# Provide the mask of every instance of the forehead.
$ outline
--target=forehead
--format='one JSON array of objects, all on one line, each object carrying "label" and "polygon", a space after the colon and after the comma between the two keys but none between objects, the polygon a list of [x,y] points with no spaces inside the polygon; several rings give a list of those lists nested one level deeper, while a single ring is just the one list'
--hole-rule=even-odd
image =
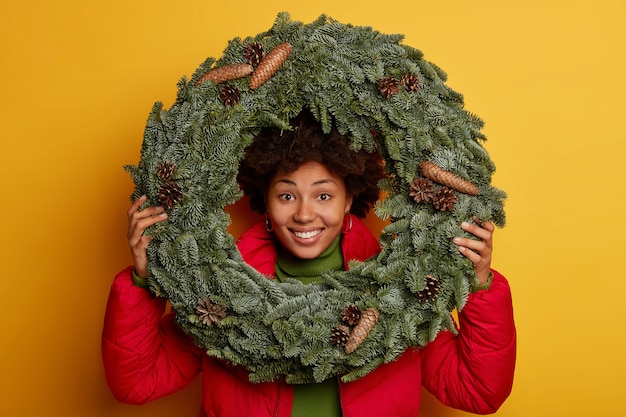
[{"label": "forehead", "polygon": [[343,178],[333,173],[323,164],[316,162],[305,162],[299,166],[296,170],[288,172],[278,173],[274,176],[271,182],[272,184],[281,183],[286,183],[298,185],[333,184],[341,186],[345,185],[344,184]]}]

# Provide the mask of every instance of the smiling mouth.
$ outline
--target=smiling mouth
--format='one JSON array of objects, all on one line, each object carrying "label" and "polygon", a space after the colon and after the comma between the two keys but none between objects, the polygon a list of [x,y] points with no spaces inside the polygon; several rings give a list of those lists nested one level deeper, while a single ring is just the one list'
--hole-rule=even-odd
[{"label": "smiling mouth", "polygon": [[322,229],[317,229],[317,230],[305,232],[301,232],[293,231],[293,233],[297,238],[306,239],[310,239],[318,235],[322,232]]}]

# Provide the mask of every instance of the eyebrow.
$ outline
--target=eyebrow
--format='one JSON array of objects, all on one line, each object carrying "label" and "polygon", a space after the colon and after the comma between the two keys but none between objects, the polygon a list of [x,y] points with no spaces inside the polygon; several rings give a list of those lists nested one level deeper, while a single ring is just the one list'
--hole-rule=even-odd
[{"label": "eyebrow", "polygon": [[[336,184],[336,181],[333,180],[329,178],[330,179],[323,179],[316,181],[311,184],[313,186],[317,186],[327,184]],[[285,183],[291,185],[297,185],[294,181],[287,179],[280,179],[275,182],[277,183]]]}]

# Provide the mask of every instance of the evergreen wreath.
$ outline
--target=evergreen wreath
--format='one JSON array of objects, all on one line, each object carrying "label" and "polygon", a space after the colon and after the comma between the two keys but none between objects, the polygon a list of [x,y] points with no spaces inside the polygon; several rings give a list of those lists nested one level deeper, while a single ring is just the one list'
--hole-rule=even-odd
[{"label": "evergreen wreath", "polygon": [[[343,24],[323,15],[310,24],[292,21],[287,13],[279,13],[271,30],[249,38],[230,40],[221,59],[207,58],[190,79],[179,80],[176,101],[168,111],[156,102],[148,118],[138,166],[126,166],[136,186],[132,198],[148,195],[147,205],[165,205],[170,217],[147,231],[153,238],[148,250],[151,292],[169,299],[180,326],[210,355],[248,368],[251,380],[257,382],[284,378],[290,383],[318,382],[339,374],[345,382],[360,378],[382,364],[395,360],[408,346],[423,347],[444,329],[456,332],[450,311],[463,308],[476,278],[470,261],[460,254],[451,239],[458,235],[471,236],[460,229],[460,223],[476,217],[503,226],[505,222],[503,203],[506,194],[490,184],[495,167],[481,143],[484,139],[481,119],[463,109],[463,96],[446,85],[446,74],[418,50],[401,43],[404,36],[383,34],[370,28]],[[381,254],[363,262],[353,262],[349,271],[327,271],[319,284],[304,285],[294,281],[281,283],[263,276],[243,261],[232,236],[226,230],[232,219],[223,209],[243,197],[235,178],[245,149],[264,126],[290,129],[289,121],[303,109],[309,109],[327,133],[333,124],[341,133],[349,136],[354,149],[382,153],[389,176],[378,185],[387,196],[374,207],[377,217],[390,222],[381,230]]]}]

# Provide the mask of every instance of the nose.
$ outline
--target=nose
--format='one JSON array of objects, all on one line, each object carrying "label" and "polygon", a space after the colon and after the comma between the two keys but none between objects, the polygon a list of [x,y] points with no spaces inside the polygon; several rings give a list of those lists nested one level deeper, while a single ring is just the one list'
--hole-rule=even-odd
[{"label": "nose", "polygon": [[302,223],[306,223],[312,221],[315,217],[315,212],[313,208],[311,203],[306,201],[300,201],[295,212],[293,217],[295,222]]}]

